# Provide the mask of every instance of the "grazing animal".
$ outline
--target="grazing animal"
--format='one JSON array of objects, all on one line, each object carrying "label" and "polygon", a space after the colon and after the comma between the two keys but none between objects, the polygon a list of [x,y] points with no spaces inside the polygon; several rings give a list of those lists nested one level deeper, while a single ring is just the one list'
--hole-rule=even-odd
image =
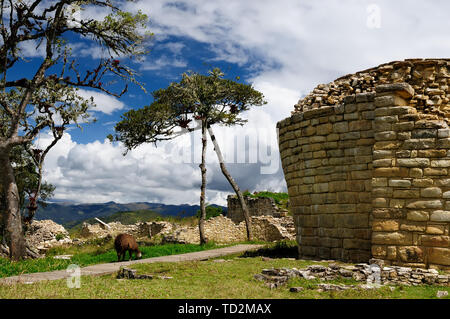
[{"label": "grazing animal", "polygon": [[118,235],[117,236],[114,243],[115,249],[117,253],[118,259],[118,261],[125,260],[125,256],[127,251],[129,252],[129,260],[133,259],[132,258],[132,254],[135,253],[135,257],[141,259],[142,255],[138,247],[138,245],[134,237],[128,234],[123,234],[123,233]]}]

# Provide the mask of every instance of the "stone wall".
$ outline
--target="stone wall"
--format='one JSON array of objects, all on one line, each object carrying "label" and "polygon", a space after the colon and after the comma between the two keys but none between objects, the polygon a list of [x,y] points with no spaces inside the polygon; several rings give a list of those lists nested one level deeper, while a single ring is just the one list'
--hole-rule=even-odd
[{"label": "stone wall", "polygon": [[347,99],[347,103],[334,107],[325,107],[296,114],[278,124],[281,157],[290,199],[290,208],[294,215],[300,255],[330,259],[338,259],[348,261],[364,261],[369,259],[371,250],[369,217],[372,207],[371,203],[372,151],[374,140],[373,124],[374,114],[374,94],[359,94],[357,100]]},{"label": "stone wall", "polygon": [[425,112],[412,103],[417,94],[410,85],[398,83],[378,86],[368,93],[351,94],[342,99],[343,103],[299,112],[278,124],[281,157],[296,227],[300,255],[338,259],[346,261],[368,261],[371,255],[385,260],[388,264],[418,267],[450,268],[450,132],[444,116],[437,112]]},{"label": "stone wall", "polygon": [[[372,188],[373,207],[372,240],[372,253],[374,257],[386,259],[393,263],[417,267],[450,268],[450,200],[450,162],[450,129],[445,121],[434,115],[424,115],[399,96],[378,94],[374,126],[375,135]],[[403,97],[409,97],[404,90]]]},{"label": "stone wall", "polygon": [[301,112],[325,106],[331,106],[343,103],[346,96],[354,94],[369,92],[375,93],[376,86],[384,84],[399,83],[409,83],[415,91],[408,103],[421,112],[442,115],[446,118],[450,118],[450,110],[449,106],[450,96],[450,59],[408,59],[404,61],[396,61],[388,63],[366,70],[344,76],[328,84],[320,84],[309,94],[295,105],[295,112]]},{"label": "stone wall", "polygon": [[[295,239],[295,231],[292,226],[293,222],[292,217],[275,218],[271,216],[251,216],[254,239],[269,242],[281,240],[291,240]],[[205,234],[208,240],[218,243],[229,243],[247,241],[245,222],[235,223],[229,218],[220,215],[205,221]],[[187,243],[200,243],[198,226],[192,227],[184,227],[177,229],[172,233],[164,236],[164,241],[168,242]]]},{"label": "stone wall", "polygon": [[[278,209],[273,198],[253,198],[246,196],[244,198],[246,203],[249,210],[250,216],[272,216],[278,214]],[[227,213],[227,217],[237,223],[244,221],[244,217],[242,209],[238,197],[230,194],[227,198],[227,205],[228,209]]]}]

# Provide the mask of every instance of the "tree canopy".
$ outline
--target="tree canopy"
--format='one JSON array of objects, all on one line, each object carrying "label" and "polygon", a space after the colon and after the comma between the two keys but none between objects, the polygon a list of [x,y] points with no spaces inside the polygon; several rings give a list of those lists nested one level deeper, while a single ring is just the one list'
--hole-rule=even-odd
[{"label": "tree canopy", "polygon": [[140,109],[128,111],[121,116],[121,120],[115,127],[116,135],[109,135],[110,140],[122,142],[127,149],[132,149],[144,143],[154,143],[159,141],[170,140],[180,135],[174,129],[181,129],[181,132],[188,132],[200,128],[194,124],[198,121],[205,120],[208,125],[219,124],[228,126],[235,125],[242,125],[248,121],[241,117],[241,113],[247,110],[252,106],[259,106],[265,104],[263,93],[257,91],[250,85],[226,79],[220,69],[215,68],[206,75],[193,72],[183,74],[180,82],[173,82],[166,88],[153,91],[154,102]]},{"label": "tree canopy", "polygon": [[[150,33],[144,31],[148,17],[140,12],[134,14],[122,11],[116,1],[106,0],[54,0],[50,1],[36,0],[18,0],[16,1],[1,1],[0,7],[0,180],[2,184],[5,216],[4,220],[7,240],[10,247],[10,254],[13,259],[21,259],[24,254],[24,236],[20,211],[19,190],[11,160],[13,149],[18,146],[27,147],[44,130],[50,130],[53,137],[50,148],[60,140],[67,126],[85,121],[89,116],[88,110],[94,100],[84,98],[78,93],[78,88],[90,88],[119,98],[127,91],[129,82],[141,85],[135,78],[136,73],[118,58],[130,59],[147,53],[142,44]],[[78,56],[72,52],[73,43],[83,41],[94,43],[108,53],[108,57],[103,58],[88,65],[80,65]],[[31,72],[20,72],[20,67],[29,62],[22,46],[30,43],[35,45],[35,49],[43,48],[43,56],[34,57]],[[41,177],[43,160],[49,148],[44,150],[29,149]],[[102,9],[107,15],[103,18],[83,14],[87,8]],[[37,201],[40,192],[41,178],[30,200]]]},{"label": "tree canopy", "polygon": [[121,116],[121,121],[115,126],[116,134],[108,136],[111,141],[119,141],[123,143],[128,151],[144,143],[154,143],[175,138],[180,135],[200,128],[202,132],[202,153],[200,166],[202,179],[200,201],[201,212],[199,222],[200,244],[208,242],[204,230],[204,222],[207,218],[206,203],[206,164],[205,160],[207,144],[207,131],[210,136],[217,154],[222,172],[238,196],[243,210],[247,228],[247,238],[252,241],[252,235],[250,215],[243,196],[237,184],[227,170],[218,144],[212,129],[212,125],[217,124],[228,126],[237,125],[243,125],[247,120],[241,117],[241,113],[247,110],[252,106],[260,106],[266,103],[262,93],[254,89],[251,85],[242,83],[224,78],[224,73],[216,67],[205,75],[193,72],[183,74],[180,82],[173,82],[166,88],[153,91],[154,102],[149,105],[137,110],[131,110]]}]

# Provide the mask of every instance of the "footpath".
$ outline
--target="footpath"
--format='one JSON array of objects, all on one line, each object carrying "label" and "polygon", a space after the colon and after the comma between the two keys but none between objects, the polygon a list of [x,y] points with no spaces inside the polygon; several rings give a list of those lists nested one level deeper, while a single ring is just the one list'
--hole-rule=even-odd
[{"label": "footpath", "polygon": [[[263,247],[263,245],[253,245],[244,244],[234,246],[209,250],[182,254],[157,257],[129,261],[100,264],[80,268],[82,276],[93,275],[97,276],[109,274],[119,271],[120,267],[143,263],[170,262],[177,262],[206,260],[232,254],[241,253],[251,250],[255,250]],[[56,271],[25,274],[10,277],[0,278],[0,284],[10,285],[20,283],[25,284],[29,284],[41,281],[50,280],[58,280],[67,278],[74,275],[73,273],[66,270],[60,270]]]}]

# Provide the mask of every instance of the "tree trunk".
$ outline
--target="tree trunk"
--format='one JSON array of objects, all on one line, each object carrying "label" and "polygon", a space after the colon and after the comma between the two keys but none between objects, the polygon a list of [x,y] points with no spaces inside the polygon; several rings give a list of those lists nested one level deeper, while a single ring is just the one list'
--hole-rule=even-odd
[{"label": "tree trunk", "polygon": [[202,182],[201,186],[200,205],[201,213],[199,219],[199,226],[200,244],[203,245],[207,243],[207,239],[205,235],[204,225],[206,218],[206,205],[205,201],[206,183],[206,166],[205,161],[207,144],[206,127],[206,121],[202,119],[202,157],[200,166],[201,170]]},{"label": "tree trunk", "polygon": [[18,188],[16,183],[13,169],[9,157],[9,151],[4,149],[0,149],[0,176],[5,197],[4,227],[4,233],[6,241],[9,247],[10,258],[16,261],[22,259],[25,255],[25,242],[22,224],[22,219],[20,211],[20,201]]},{"label": "tree trunk", "polygon": [[246,225],[247,234],[247,238],[249,241],[253,240],[253,236],[251,223],[250,214],[242,193],[239,188],[237,184],[229,173],[225,165],[223,157],[221,151],[214,134],[211,127],[208,124],[208,131],[216,153],[218,158],[221,170],[223,174],[226,178],[232,187],[236,194],[239,200],[243,212]]}]

